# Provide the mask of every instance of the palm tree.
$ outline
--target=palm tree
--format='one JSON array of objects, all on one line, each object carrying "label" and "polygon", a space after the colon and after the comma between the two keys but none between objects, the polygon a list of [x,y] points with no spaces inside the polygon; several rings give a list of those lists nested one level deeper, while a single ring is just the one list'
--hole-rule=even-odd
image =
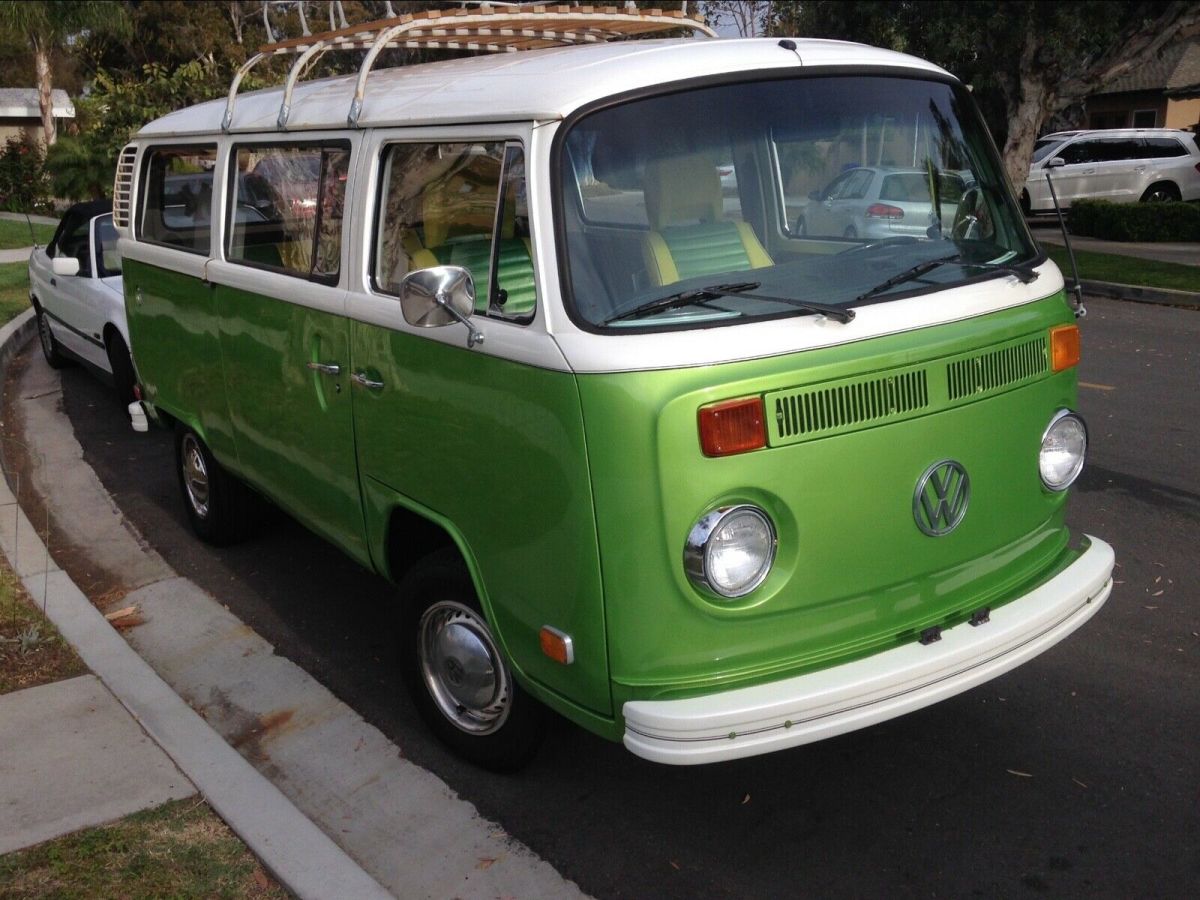
[{"label": "palm tree", "polygon": [[56,128],[52,110],[52,79],[49,54],[55,49],[65,47],[71,39],[86,31],[103,33],[118,37],[127,37],[131,32],[129,21],[122,5],[114,0],[85,0],[81,2],[66,0],[24,0],[20,2],[0,2],[0,28],[25,35],[33,50],[41,115],[46,146],[55,144]]}]

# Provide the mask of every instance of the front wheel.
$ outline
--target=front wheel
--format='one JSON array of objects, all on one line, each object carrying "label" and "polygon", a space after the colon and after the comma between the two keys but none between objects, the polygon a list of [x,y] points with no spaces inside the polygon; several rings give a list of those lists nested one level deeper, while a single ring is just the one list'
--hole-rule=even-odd
[{"label": "front wheel", "polygon": [[252,497],[248,488],[229,473],[218,463],[200,437],[192,430],[181,425],[176,431],[176,452],[177,470],[186,512],[193,531],[205,542],[219,546],[234,543],[244,538],[251,519]]},{"label": "front wheel", "polygon": [[62,353],[56,340],[52,333],[47,316],[40,306],[35,306],[36,321],[41,349],[48,364],[55,369],[60,369],[67,365],[69,361]]},{"label": "front wheel", "polygon": [[420,715],[436,736],[459,756],[488,770],[509,772],[525,765],[535,754],[542,737],[545,708],[518,686],[480,609],[472,581],[455,550],[434,553],[415,566],[401,582],[399,592],[402,612],[401,659],[405,680]]}]

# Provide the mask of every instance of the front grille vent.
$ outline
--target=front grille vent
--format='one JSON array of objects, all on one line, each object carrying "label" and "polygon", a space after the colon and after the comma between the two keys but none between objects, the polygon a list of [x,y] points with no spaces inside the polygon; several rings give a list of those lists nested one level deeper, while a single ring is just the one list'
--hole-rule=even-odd
[{"label": "front grille vent", "polygon": [[113,200],[113,226],[119,228],[128,227],[130,222],[131,192],[137,146],[129,145],[124,148],[119,156],[114,183]]},{"label": "front grille vent", "polygon": [[785,440],[793,440],[836,432],[850,427],[879,423],[903,417],[928,407],[929,401],[926,373],[922,368],[874,379],[833,385],[779,394],[774,397],[775,426],[778,437]]},{"label": "front grille vent", "polygon": [[1048,364],[1046,339],[1041,336],[1027,340],[984,353],[947,363],[947,383],[949,400],[956,401],[1002,390],[1046,373]]}]

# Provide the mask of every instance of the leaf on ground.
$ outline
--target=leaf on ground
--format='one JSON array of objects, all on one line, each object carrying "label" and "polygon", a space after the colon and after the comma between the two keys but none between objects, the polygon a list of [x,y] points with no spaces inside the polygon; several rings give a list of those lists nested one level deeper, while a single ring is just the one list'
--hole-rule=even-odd
[{"label": "leaf on ground", "polygon": [[1089,786],[1077,778],[1072,778],[1072,781],[1081,787],[1086,788]]},{"label": "leaf on ground", "polygon": [[137,612],[137,605],[131,605],[105,614],[105,619],[111,622],[127,617]]},{"label": "leaf on ground", "polygon": [[1015,776],[1026,778],[1032,778],[1035,777],[1031,774],[1023,771],[1011,769],[1006,769],[1007,772]]},{"label": "leaf on ground", "polygon": [[677,862],[673,860],[669,860],[670,865],[676,870],[680,870],[680,866]]},{"label": "leaf on ground", "polygon": [[486,870],[488,869],[497,862],[497,858],[491,857],[480,857],[475,867],[478,870]]},{"label": "leaf on ground", "polygon": [[745,805],[749,803],[751,799],[751,795],[747,792],[741,802],[742,805]]}]

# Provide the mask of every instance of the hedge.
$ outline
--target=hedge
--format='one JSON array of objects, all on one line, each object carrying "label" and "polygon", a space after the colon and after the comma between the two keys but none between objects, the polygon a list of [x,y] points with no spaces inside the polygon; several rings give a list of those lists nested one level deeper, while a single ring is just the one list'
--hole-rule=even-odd
[{"label": "hedge", "polygon": [[1077,200],[1071,206],[1069,212],[1069,227],[1073,234],[1117,241],[1150,242],[1200,241],[1200,204],[1180,202],[1140,203],[1114,203],[1102,200]]}]

